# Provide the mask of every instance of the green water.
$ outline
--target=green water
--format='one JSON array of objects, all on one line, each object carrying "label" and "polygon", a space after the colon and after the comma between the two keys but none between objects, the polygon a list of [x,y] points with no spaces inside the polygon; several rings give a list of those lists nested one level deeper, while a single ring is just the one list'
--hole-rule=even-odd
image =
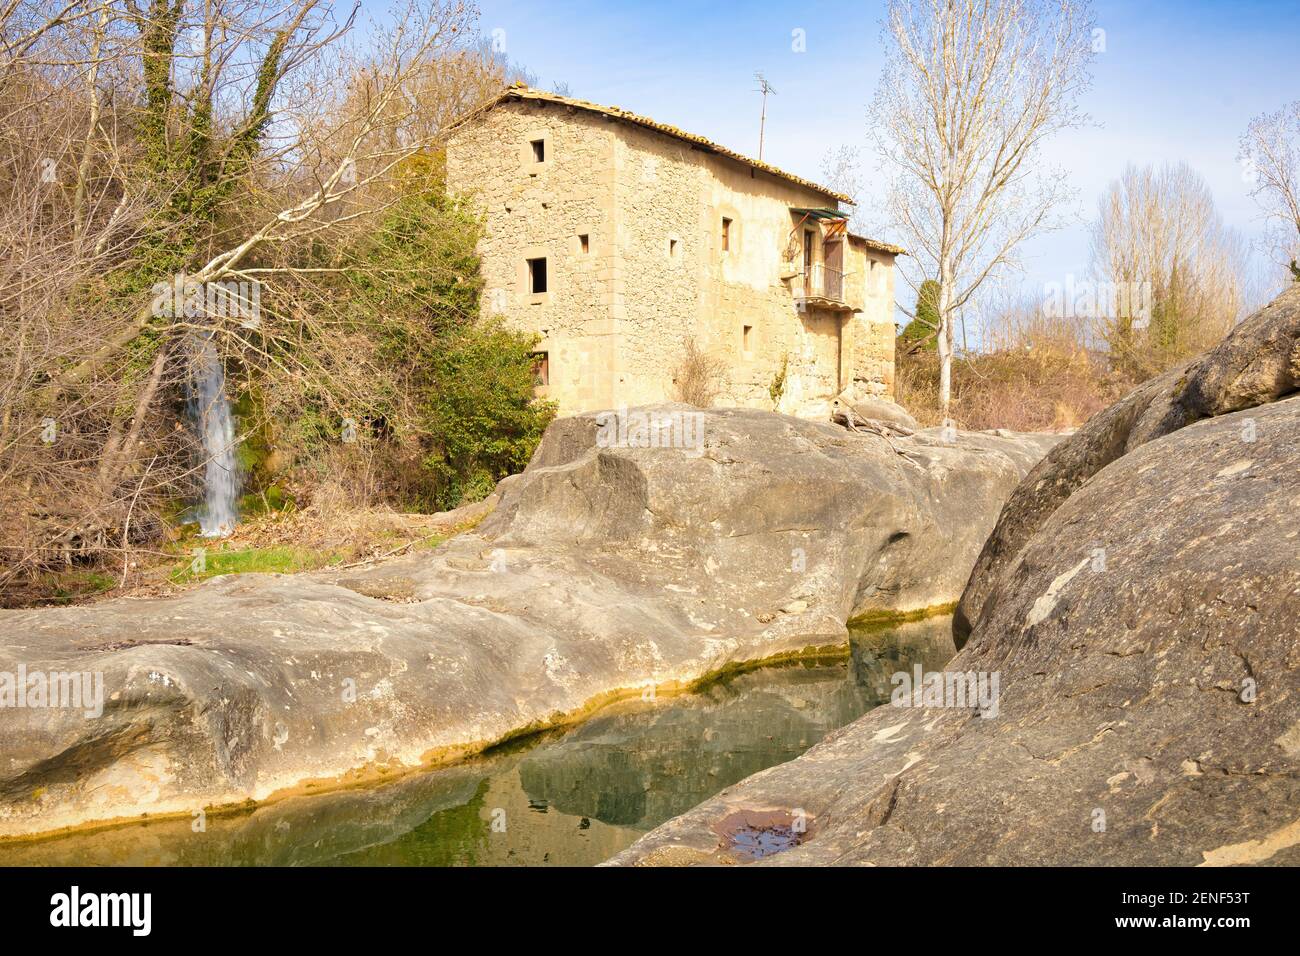
[{"label": "green water", "polygon": [[883,630],[855,633],[848,659],[832,663],[797,663],[759,669],[727,678],[696,694],[609,707],[574,728],[541,735],[449,767],[409,777],[384,786],[288,799],[235,816],[209,817],[202,833],[188,820],[157,821],[43,841],[0,845],[0,865],[385,865],[402,866],[593,865],[622,850],[652,828],[755,772],[794,758],[834,730],[889,699],[890,675],[919,663],[927,670],[941,669],[953,652],[948,616]]}]

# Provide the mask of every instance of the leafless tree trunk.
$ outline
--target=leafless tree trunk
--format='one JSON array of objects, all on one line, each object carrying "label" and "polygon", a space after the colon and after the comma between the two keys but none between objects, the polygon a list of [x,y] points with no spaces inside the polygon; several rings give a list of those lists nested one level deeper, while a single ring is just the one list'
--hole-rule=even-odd
[{"label": "leafless tree trunk", "polygon": [[1300,206],[1300,99],[1273,113],[1258,117],[1251,122],[1241,141],[1241,158],[1245,177],[1253,186],[1252,193],[1264,213],[1267,226],[1266,239],[1274,259],[1289,269],[1292,280],[1300,282]]},{"label": "leafless tree trunk", "polygon": [[946,413],[950,401],[954,318],[989,276],[1015,264],[1016,249],[1029,237],[1055,225],[1050,214],[1070,193],[1061,174],[1035,176],[1040,146],[1052,133],[1084,122],[1075,103],[1086,84],[1092,51],[1088,0],[890,0],[885,25],[887,60],[872,108],[873,129],[882,158],[893,172],[887,208],[912,259],[900,261],[904,276],[915,291],[928,278],[939,282],[940,405]]}]

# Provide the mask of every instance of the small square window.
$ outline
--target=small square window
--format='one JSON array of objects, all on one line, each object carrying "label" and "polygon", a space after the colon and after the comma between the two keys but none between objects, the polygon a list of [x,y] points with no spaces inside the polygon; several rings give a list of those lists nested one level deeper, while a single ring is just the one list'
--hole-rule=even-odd
[{"label": "small square window", "polygon": [[532,353],[532,359],[533,383],[534,387],[544,387],[549,385],[549,358],[546,350]]},{"label": "small square window", "polygon": [[590,250],[589,234],[581,234],[578,236],[580,252],[583,254],[589,254]]},{"label": "small square window", "polygon": [[541,257],[527,260],[528,267],[529,291],[533,294],[542,294],[548,292],[548,281],[547,258]]},{"label": "small square window", "polygon": [[721,247],[724,252],[729,251],[730,247],[730,237],[732,220],[723,216],[721,230]]},{"label": "small square window", "polygon": [[540,163],[545,162],[546,158],[545,151],[545,139],[535,139],[530,142],[533,158],[535,162]]}]

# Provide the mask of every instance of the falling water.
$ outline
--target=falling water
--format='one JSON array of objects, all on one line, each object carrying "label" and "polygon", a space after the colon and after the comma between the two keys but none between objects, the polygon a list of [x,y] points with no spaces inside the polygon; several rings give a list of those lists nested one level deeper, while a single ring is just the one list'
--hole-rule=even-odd
[{"label": "falling water", "polygon": [[225,385],[224,369],[210,332],[195,336],[190,378],[189,412],[201,439],[203,462],[203,500],[197,508],[197,516],[203,537],[223,537],[231,534],[238,519],[237,504],[241,482],[235,451],[234,421]]}]

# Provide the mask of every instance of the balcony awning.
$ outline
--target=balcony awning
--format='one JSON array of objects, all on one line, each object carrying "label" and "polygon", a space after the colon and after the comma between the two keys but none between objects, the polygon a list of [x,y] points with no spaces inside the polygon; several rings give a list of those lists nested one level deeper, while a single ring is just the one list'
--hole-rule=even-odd
[{"label": "balcony awning", "polygon": [[824,238],[828,240],[844,235],[847,231],[848,215],[838,209],[818,208],[790,207],[791,212],[802,217],[794,229],[811,219],[820,223],[824,230]]},{"label": "balcony awning", "polygon": [[893,255],[907,255],[906,250],[899,246],[846,232],[849,214],[840,210],[821,208],[790,207],[790,211],[803,217],[792,231],[792,237],[802,223],[810,219],[820,222],[825,226],[824,238],[831,239],[846,235],[851,239],[855,239],[875,250]]},{"label": "balcony awning", "polygon": [[843,212],[836,209],[791,207],[790,212],[800,214],[807,218],[811,218],[821,220],[845,220],[849,217]]}]

